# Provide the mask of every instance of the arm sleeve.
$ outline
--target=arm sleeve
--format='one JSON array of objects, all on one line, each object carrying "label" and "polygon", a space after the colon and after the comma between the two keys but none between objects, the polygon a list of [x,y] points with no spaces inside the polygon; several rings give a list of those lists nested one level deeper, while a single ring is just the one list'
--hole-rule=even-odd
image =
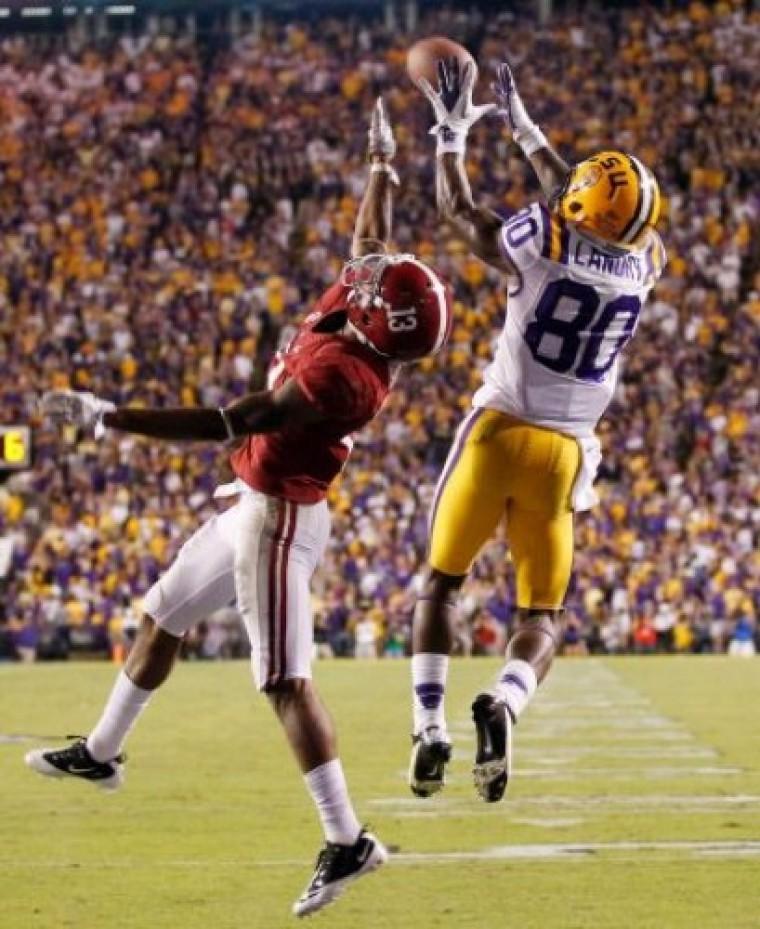
[{"label": "arm sleeve", "polygon": [[379,377],[366,362],[347,353],[337,344],[328,344],[317,351],[305,365],[299,365],[288,371],[311,404],[326,417],[344,420],[370,420],[381,406],[383,392]]},{"label": "arm sleeve", "polygon": [[500,233],[500,246],[507,259],[520,271],[529,270],[540,258],[549,258],[552,245],[552,236],[556,226],[555,236],[559,234],[559,226],[543,204],[536,202],[518,212],[503,224]]}]

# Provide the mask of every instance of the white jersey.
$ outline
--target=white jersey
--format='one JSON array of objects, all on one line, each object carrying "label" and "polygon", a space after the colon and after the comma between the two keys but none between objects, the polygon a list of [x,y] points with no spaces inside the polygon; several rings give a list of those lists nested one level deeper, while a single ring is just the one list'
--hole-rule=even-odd
[{"label": "white jersey", "polygon": [[590,437],[611,399],[617,382],[619,353],[634,334],[643,303],[665,265],[665,251],[659,236],[653,230],[638,251],[625,251],[609,247],[581,234],[578,230],[550,212],[541,204],[535,202],[509,219],[500,232],[502,249],[521,274],[509,293],[508,311],[493,363],[486,369],[483,386],[474,394],[474,406],[500,410],[528,422],[580,438]]}]

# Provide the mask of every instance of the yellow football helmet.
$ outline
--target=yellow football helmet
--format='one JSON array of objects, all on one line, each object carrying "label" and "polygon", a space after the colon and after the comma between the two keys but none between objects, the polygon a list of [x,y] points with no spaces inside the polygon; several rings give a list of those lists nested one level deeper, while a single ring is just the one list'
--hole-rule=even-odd
[{"label": "yellow football helmet", "polygon": [[652,172],[633,156],[619,151],[603,151],[580,162],[573,167],[554,203],[554,208],[562,218],[595,236],[624,248],[634,247],[646,230],[656,224],[660,211],[661,198],[658,183]]}]

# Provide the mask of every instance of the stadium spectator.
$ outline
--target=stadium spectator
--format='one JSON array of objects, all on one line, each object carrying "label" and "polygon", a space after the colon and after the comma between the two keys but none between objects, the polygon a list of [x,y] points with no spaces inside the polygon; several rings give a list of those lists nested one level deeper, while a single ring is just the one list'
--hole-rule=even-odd
[{"label": "stadium spectator", "polygon": [[751,657],[756,654],[754,621],[746,614],[742,613],[736,618],[731,639],[728,650],[730,655],[742,657]]}]

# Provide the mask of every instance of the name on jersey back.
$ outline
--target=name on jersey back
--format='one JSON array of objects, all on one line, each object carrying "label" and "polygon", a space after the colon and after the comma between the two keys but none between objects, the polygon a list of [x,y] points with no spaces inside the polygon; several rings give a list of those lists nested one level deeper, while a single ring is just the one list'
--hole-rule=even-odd
[{"label": "name on jersey back", "polygon": [[603,251],[587,241],[577,238],[573,246],[570,250],[569,255],[570,261],[579,267],[624,279],[639,282],[643,281],[644,276],[640,256],[630,253],[621,253],[615,254]]}]

